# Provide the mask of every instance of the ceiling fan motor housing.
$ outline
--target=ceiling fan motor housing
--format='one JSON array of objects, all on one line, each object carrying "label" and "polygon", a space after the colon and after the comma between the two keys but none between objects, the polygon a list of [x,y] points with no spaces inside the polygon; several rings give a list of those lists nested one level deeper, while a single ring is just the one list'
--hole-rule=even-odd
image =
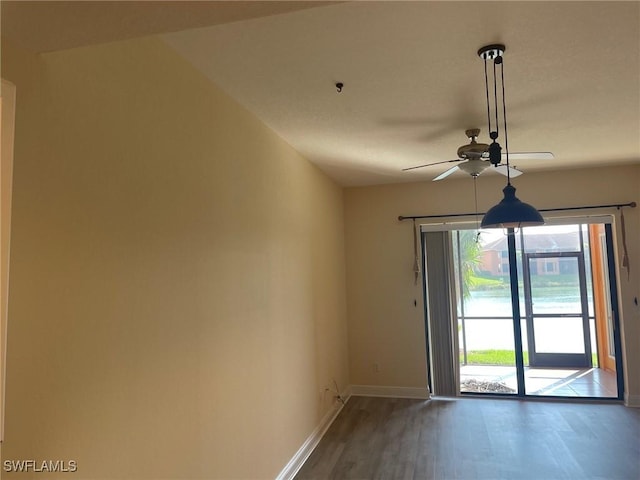
[{"label": "ceiling fan motor housing", "polygon": [[467,136],[470,139],[470,143],[462,146],[458,148],[457,153],[458,157],[462,159],[477,159],[483,156],[489,149],[489,145],[482,143],[477,143],[476,139],[480,132],[480,129],[470,129],[465,132]]}]

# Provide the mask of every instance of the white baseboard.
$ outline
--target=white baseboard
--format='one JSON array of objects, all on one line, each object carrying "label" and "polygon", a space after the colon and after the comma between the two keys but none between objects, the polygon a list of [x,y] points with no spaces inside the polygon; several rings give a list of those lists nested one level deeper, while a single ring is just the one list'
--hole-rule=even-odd
[{"label": "white baseboard", "polygon": [[349,392],[350,396],[365,396],[382,397],[403,398],[430,399],[430,393],[428,387],[406,387],[386,386],[364,385],[351,385],[349,388]]},{"label": "white baseboard", "polygon": [[640,408],[640,395],[633,395],[625,394],[625,406],[629,407]]},{"label": "white baseboard", "polygon": [[[279,474],[275,480],[292,480],[309,457],[344,406],[341,402],[336,401],[334,406],[322,419],[319,424],[296,453]],[[348,396],[341,394],[342,398],[348,401]]]}]

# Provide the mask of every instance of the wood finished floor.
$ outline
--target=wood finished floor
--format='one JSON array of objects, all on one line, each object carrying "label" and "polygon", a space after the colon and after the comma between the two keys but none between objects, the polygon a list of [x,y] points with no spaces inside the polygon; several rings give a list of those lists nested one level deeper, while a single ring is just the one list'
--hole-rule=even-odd
[{"label": "wood finished floor", "polygon": [[352,397],[297,475],[295,480],[314,479],[433,479],[438,480],[461,479],[529,479],[542,480],[573,479],[640,480],[640,409],[628,408],[618,404],[573,403],[469,398],[420,400],[364,397]]}]

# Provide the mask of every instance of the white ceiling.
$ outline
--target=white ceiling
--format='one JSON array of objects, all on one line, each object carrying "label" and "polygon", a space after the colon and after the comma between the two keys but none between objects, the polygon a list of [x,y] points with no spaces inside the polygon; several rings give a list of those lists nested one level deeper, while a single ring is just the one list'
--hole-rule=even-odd
[{"label": "white ceiling", "polygon": [[[415,2],[342,2],[326,6],[319,2],[291,2],[287,13],[287,2],[235,2],[253,10],[212,21],[216,26],[176,31],[204,24],[193,21],[141,29],[138,34],[169,32],[162,37],[207,76],[342,185],[362,185],[430,179],[448,168],[447,164],[402,173],[401,168],[456,158],[457,147],[468,142],[463,130],[475,127],[483,129],[479,140],[488,143],[483,64],[475,52],[489,43],[503,43],[507,46],[504,65],[510,152],[552,151],[556,160],[521,160],[514,164],[524,172],[640,162],[640,2]],[[211,9],[230,7],[234,2],[203,2]],[[116,15],[124,1],[102,5]],[[135,21],[126,36],[118,29],[120,39],[135,36]],[[94,2],[66,2],[69,16],[76,5]],[[6,23],[12,23],[3,6],[3,32]],[[336,93],[335,82],[344,82],[343,93]],[[151,2],[157,6],[176,2]],[[61,20],[56,28],[67,28]]]},{"label": "white ceiling", "polygon": [[2,22],[2,36],[10,39],[22,47],[38,53],[54,51],[77,47],[199,27],[215,25],[278,14],[335,3],[331,1],[251,1],[229,0],[225,1],[181,0],[91,0],[87,1],[75,0],[58,1],[54,0],[1,0]]}]

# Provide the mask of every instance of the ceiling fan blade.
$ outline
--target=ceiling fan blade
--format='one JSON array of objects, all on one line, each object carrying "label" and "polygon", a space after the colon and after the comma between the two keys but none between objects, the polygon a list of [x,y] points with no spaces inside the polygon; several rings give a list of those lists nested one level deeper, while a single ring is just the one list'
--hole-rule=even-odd
[{"label": "ceiling fan blade", "polygon": [[438,181],[444,179],[458,170],[459,170],[459,166],[456,165],[447,170],[436,177],[431,181]]},{"label": "ceiling fan blade", "polygon": [[[531,159],[532,160],[550,160],[554,159],[553,153],[549,152],[509,152],[509,159],[519,160],[523,160],[523,159],[527,160]],[[502,159],[506,159],[506,155],[503,151],[502,155]]]},{"label": "ceiling fan blade", "polygon": [[[515,168],[510,166],[511,167],[508,167],[510,177],[516,177],[522,174],[523,172]],[[495,169],[497,172],[503,175],[507,176],[507,166],[505,165],[498,165]]]},{"label": "ceiling fan blade", "polygon": [[454,159],[456,160],[451,160],[443,161],[415,166],[402,169],[402,171],[407,171],[420,168],[437,165],[445,163],[459,162],[463,160],[461,159]]}]

